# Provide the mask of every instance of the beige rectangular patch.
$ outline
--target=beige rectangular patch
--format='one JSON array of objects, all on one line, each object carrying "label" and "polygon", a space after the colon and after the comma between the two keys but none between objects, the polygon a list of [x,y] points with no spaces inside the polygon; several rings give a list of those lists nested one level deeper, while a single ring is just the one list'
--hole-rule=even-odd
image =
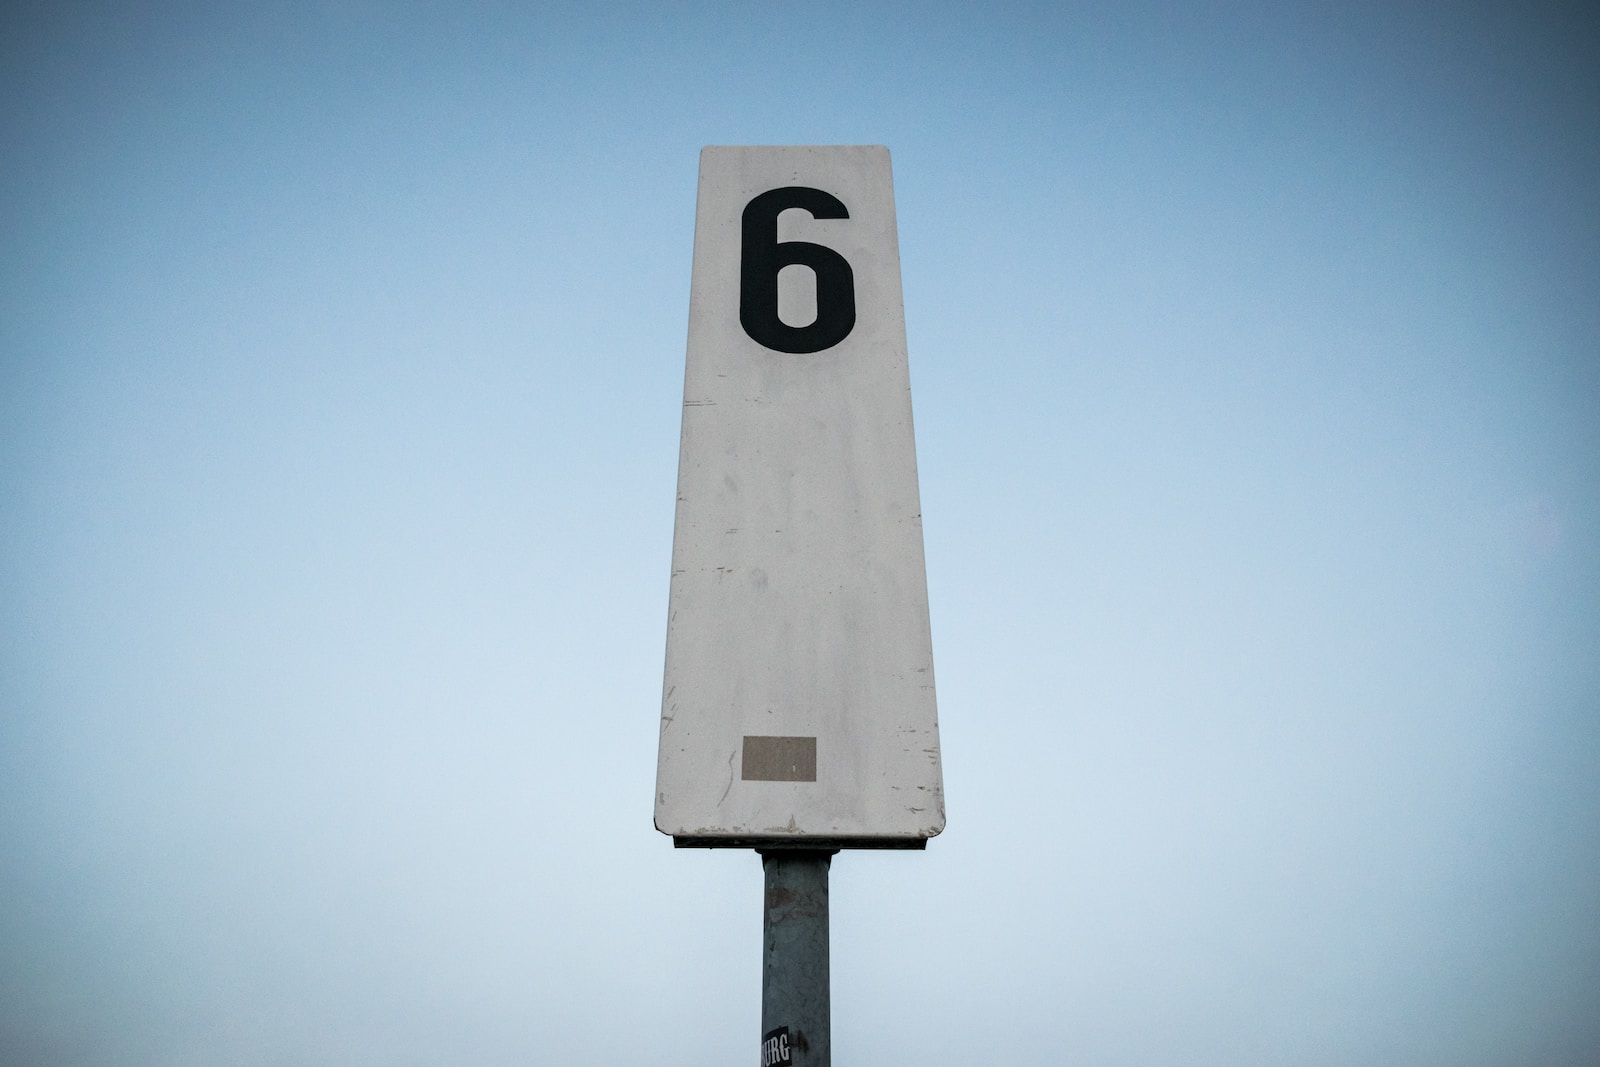
[{"label": "beige rectangular patch", "polygon": [[741,775],[743,781],[794,781],[813,782],[817,780],[816,737],[744,736]]}]

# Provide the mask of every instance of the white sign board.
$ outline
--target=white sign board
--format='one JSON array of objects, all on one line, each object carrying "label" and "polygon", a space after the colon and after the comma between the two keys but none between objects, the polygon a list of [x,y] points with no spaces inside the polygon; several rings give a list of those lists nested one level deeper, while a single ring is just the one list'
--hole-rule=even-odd
[{"label": "white sign board", "polygon": [[701,157],[655,813],[655,826],[681,846],[921,847],[945,825],[924,560],[890,158],[883,146],[706,148]]}]

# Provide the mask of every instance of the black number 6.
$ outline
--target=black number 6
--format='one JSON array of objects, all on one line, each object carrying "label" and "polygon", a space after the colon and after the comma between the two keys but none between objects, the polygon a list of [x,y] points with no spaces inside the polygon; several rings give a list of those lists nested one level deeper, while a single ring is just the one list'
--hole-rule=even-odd
[{"label": "black number 6", "polygon": [[[743,210],[739,319],[746,333],[759,344],[778,351],[793,353],[813,353],[835,346],[852,331],[856,318],[853,272],[848,262],[835,250],[811,242],[777,240],[777,218],[783,210],[799,207],[818,219],[849,218],[845,205],[831,194],[811,187],[791,186],[770,190],[753,198]],[[809,266],[816,276],[816,320],[803,328],[786,325],[778,316],[778,272],[789,265]]]}]

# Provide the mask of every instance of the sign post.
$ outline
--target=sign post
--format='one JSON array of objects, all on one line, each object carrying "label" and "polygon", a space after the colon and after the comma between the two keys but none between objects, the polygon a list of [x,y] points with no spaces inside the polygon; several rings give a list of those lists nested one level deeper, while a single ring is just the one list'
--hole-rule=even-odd
[{"label": "sign post", "polygon": [[945,822],[899,261],[889,154],[883,146],[706,147],[701,158],[654,824],[680,847],[758,848],[766,874],[762,1064],[827,1064],[827,870],[832,853],[849,848],[922,849]]},{"label": "sign post", "polygon": [[795,1064],[828,1066],[831,1058],[828,904],[828,875],[832,852],[788,848],[763,852],[764,882],[762,1018],[762,1067]]}]

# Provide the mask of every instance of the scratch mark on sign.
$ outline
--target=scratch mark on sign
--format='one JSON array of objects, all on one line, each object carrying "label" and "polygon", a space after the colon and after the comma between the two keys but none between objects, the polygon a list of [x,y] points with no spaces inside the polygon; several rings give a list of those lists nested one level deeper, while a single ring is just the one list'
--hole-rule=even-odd
[{"label": "scratch mark on sign", "polygon": [[728,783],[722,795],[719,799],[716,806],[720,806],[724,802],[730,791],[734,778],[734,770],[733,765],[737,754],[737,750],[731,752],[728,761]]}]

